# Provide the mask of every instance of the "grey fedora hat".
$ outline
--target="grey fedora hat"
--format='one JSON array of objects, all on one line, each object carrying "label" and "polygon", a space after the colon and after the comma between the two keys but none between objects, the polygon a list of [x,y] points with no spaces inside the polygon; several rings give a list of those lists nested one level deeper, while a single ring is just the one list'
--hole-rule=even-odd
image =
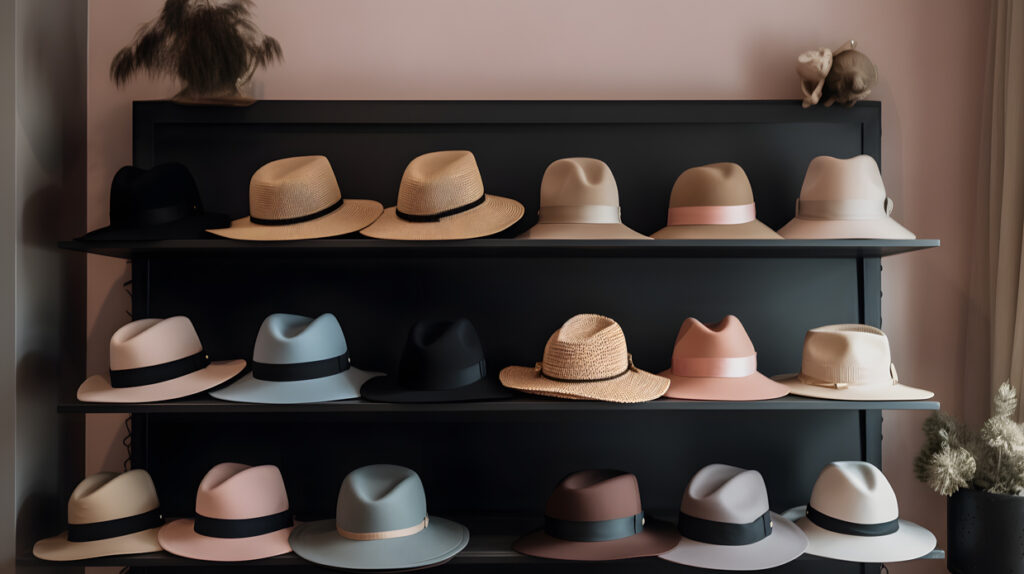
[{"label": "grey fedora hat", "polygon": [[678,546],[659,557],[669,561],[693,567],[722,570],[761,570],[783,565],[799,557],[807,547],[808,541],[800,528],[790,521],[770,511],[766,486],[760,473],[722,464],[711,464],[696,473],[686,488],[680,508],[678,530],[682,537]]},{"label": "grey fedora hat", "polygon": [[351,367],[346,339],[337,318],[328,312],[314,319],[304,316],[278,313],[270,315],[263,321],[254,346],[252,370],[234,383],[209,393],[215,398],[228,401],[271,404],[293,404],[323,402],[357,398],[364,381],[382,374]]},{"label": "grey fedora hat", "polygon": [[424,488],[418,475],[409,468],[383,464],[362,467],[351,472],[343,481],[339,494],[335,519],[304,523],[294,528],[290,541],[293,551],[303,559],[319,565],[350,570],[403,570],[425,568],[445,563],[468,545],[469,531],[465,526],[443,518],[428,515]]}]

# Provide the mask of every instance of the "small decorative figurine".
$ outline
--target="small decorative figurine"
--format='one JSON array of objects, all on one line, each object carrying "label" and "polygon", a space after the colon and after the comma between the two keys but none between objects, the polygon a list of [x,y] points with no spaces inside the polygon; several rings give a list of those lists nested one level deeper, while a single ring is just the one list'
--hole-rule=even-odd
[{"label": "small decorative figurine", "polygon": [[835,51],[825,48],[805,52],[798,57],[796,71],[801,80],[801,89],[804,96],[802,106],[806,108],[816,104],[820,101],[827,107],[835,103],[849,107],[862,100],[866,99],[877,82],[877,68],[865,54],[854,49],[856,42],[851,40]]}]

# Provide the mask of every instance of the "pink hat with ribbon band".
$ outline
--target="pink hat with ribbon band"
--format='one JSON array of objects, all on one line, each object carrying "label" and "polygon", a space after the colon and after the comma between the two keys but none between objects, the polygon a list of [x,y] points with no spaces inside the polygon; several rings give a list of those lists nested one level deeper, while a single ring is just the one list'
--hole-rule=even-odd
[{"label": "pink hat with ribbon band", "polygon": [[672,367],[660,374],[669,378],[671,382],[669,389],[664,396],[679,399],[734,401],[764,400],[785,396],[789,392],[786,386],[774,381],[757,371],[757,355],[748,335],[737,317],[729,315],[717,324],[706,325],[693,318],[686,319],[677,335],[672,358]]},{"label": "pink hat with ribbon band", "polygon": [[677,179],[672,189],[668,214],[667,226],[652,235],[655,239],[781,239],[779,235],[756,219],[756,212],[751,185],[743,169],[736,163],[718,163],[686,169]]}]

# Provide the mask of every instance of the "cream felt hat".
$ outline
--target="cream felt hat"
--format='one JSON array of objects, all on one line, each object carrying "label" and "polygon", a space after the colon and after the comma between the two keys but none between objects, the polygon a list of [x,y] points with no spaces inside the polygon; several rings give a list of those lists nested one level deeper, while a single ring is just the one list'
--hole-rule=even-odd
[{"label": "cream felt hat", "polygon": [[416,157],[407,166],[400,184],[396,207],[386,208],[378,220],[360,232],[368,237],[398,240],[453,240],[483,237],[495,234],[511,226],[523,216],[524,208],[520,203],[512,199],[485,194],[482,180],[474,155],[468,151],[438,151]]},{"label": "cream felt hat", "polygon": [[808,166],[796,207],[796,217],[779,230],[779,234],[788,239],[915,239],[915,235],[890,217],[894,204],[887,195],[878,165],[869,155],[860,155],[847,159],[841,159],[829,156],[816,156]]},{"label": "cream felt hat", "polygon": [[677,179],[671,192],[667,226],[651,235],[656,239],[781,239],[779,235],[756,219],[756,211],[751,185],[744,171],[738,164],[726,162],[694,167],[686,170]]},{"label": "cream felt hat", "polygon": [[564,158],[551,163],[545,171],[541,185],[539,222],[519,237],[527,239],[641,239],[646,240],[650,238],[632,230],[622,223],[618,189],[610,167],[602,161],[592,158]]},{"label": "cream felt hat", "polygon": [[627,350],[625,336],[620,326],[610,318],[591,314],[582,314],[570,318],[549,339],[545,347],[543,360],[534,367],[509,366],[501,371],[499,377],[503,386],[530,393],[568,399],[595,400],[623,403],[647,402],[662,396],[669,387],[669,379],[636,368]]},{"label": "cream felt hat", "polygon": [[920,558],[935,549],[937,539],[930,531],[914,523],[900,519],[897,498],[887,479],[879,469],[868,462],[856,461],[831,462],[823,469],[814,485],[808,505],[793,508],[784,513],[785,517],[796,522],[808,539],[806,553],[839,560],[872,563],[896,562]]},{"label": "cream felt hat", "polygon": [[154,402],[181,398],[206,391],[228,381],[243,371],[246,366],[246,360],[211,361],[205,351],[191,320],[181,315],[165,319],[144,319],[131,322],[116,331],[110,340],[110,376],[93,375],[80,385],[77,394],[78,400],[85,402],[129,403]]},{"label": "cream felt hat", "polygon": [[208,230],[209,232],[226,238],[253,241],[277,241],[321,238],[349,234],[366,227],[380,215],[383,209],[380,203],[371,200],[343,199],[338,182],[328,159],[323,156],[305,156],[281,159],[271,162],[258,169],[251,178],[249,196],[250,216],[234,220],[229,228]]},{"label": "cream felt hat", "polygon": [[68,503],[68,530],[57,536],[38,541],[33,548],[33,555],[40,559],[52,561],[74,561],[109,556],[158,552],[162,549],[157,539],[157,533],[163,522],[156,491],[151,477],[145,470],[135,469],[123,473],[103,472],[86,477],[73,491]]},{"label": "cream felt hat", "polygon": [[874,327],[858,324],[842,324],[819,327],[811,330],[805,336],[801,369],[800,373],[772,377],[789,387],[790,393],[803,396],[828,399],[860,401],[887,400],[911,400],[926,399],[934,396],[933,392],[899,384],[896,368],[892,363],[888,339],[884,332]]}]

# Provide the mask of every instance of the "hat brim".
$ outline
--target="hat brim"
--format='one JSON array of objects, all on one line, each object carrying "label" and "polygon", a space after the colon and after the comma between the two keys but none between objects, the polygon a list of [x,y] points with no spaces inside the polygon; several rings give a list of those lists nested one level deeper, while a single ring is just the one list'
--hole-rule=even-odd
[{"label": "hat brim", "polygon": [[291,552],[289,537],[294,528],[290,527],[254,537],[240,538],[217,538],[204,536],[195,532],[193,519],[179,519],[167,524],[161,528],[158,534],[159,544],[169,553],[188,558],[207,561],[228,562],[246,561],[272,557]]},{"label": "hat brim", "polygon": [[222,228],[227,228],[231,222],[227,215],[212,213],[204,213],[189,216],[173,223],[136,228],[117,228],[109,226],[92,231],[76,240],[83,241],[152,241],[170,239],[185,239],[208,238],[207,229]]},{"label": "hat brim", "polygon": [[917,236],[889,217],[871,220],[818,220],[804,219],[796,217],[780,229],[778,233],[785,238],[790,239],[915,239]]},{"label": "hat brim", "polygon": [[158,527],[138,532],[113,538],[84,542],[71,542],[67,540],[67,532],[36,542],[33,548],[33,555],[39,559],[51,561],[75,561],[110,556],[125,555],[158,552],[162,550],[157,538],[157,534],[160,528]]},{"label": "hat brim", "polygon": [[113,387],[107,377],[100,375],[91,376],[80,385],[77,392],[78,400],[84,402],[119,403],[135,403],[164,401],[182,398],[210,390],[232,379],[246,368],[246,360],[213,361],[205,368],[174,379],[144,386],[117,388]]},{"label": "hat brim", "polygon": [[668,551],[677,545],[680,537],[672,525],[663,521],[648,519],[641,532],[632,536],[615,540],[596,542],[586,542],[570,541],[556,538],[541,530],[530,533],[520,538],[513,544],[512,549],[522,554],[543,558],[578,561],[604,561],[656,556]]},{"label": "hat brim", "polygon": [[403,570],[423,568],[448,561],[467,546],[470,536],[468,529],[463,525],[440,517],[430,516],[428,527],[413,535],[381,540],[359,541],[344,538],[338,533],[335,520],[324,520],[300,524],[294,528],[291,538],[291,547],[296,554],[305,560],[322,566],[353,570]]},{"label": "hat brim", "polygon": [[503,386],[525,392],[560,398],[582,400],[595,400],[620,403],[635,403],[651,401],[664,395],[670,383],[667,378],[640,370],[631,370],[619,377],[610,380],[597,382],[575,383],[560,382],[545,378],[536,367],[508,366],[500,372],[499,377]]},{"label": "hat brim", "polygon": [[738,224],[706,225],[679,225],[667,226],[650,235],[655,239],[783,239],[783,237],[758,220]]},{"label": "hat brim", "polygon": [[361,388],[361,397],[369,401],[391,403],[442,403],[499,400],[514,398],[515,394],[503,387],[498,381],[488,377],[474,383],[451,389],[425,390],[411,389],[400,381],[398,375],[388,375],[371,379]]},{"label": "hat brim", "polygon": [[776,381],[788,387],[790,394],[814,398],[854,401],[880,401],[921,400],[933,397],[934,392],[900,384],[890,385],[852,386],[842,389],[820,386],[807,383],[801,373],[778,375],[772,378]]},{"label": "hat brim", "polygon": [[772,380],[759,372],[740,378],[711,378],[685,377],[673,374],[670,368],[659,374],[670,379],[671,383],[665,396],[669,398],[693,400],[730,401],[746,401],[767,400],[781,397],[790,393],[789,388]]},{"label": "hat brim", "polygon": [[252,222],[250,217],[241,218],[232,222],[230,227],[222,229],[208,229],[210,233],[226,238],[247,241],[288,241],[332,237],[353,233],[373,223],[383,211],[383,206],[378,202],[372,200],[346,199],[339,208],[321,217],[304,222],[286,225],[261,225]]},{"label": "hat brim", "polygon": [[518,202],[512,199],[487,194],[483,203],[469,210],[449,216],[435,222],[412,222],[401,219],[397,216],[395,207],[388,207],[373,224],[361,230],[361,234],[371,238],[397,240],[455,240],[485,237],[501,232],[516,223],[524,214],[524,207]]},{"label": "hat brim", "polygon": [[229,385],[210,392],[210,396],[217,399],[235,402],[267,404],[300,404],[325,402],[354,399],[360,397],[360,390],[365,382],[383,373],[366,371],[353,367],[340,373],[316,379],[296,381],[266,381],[255,378],[251,372]]},{"label": "hat brim", "polygon": [[574,240],[609,239],[627,239],[648,240],[652,238],[635,231],[620,223],[538,223],[519,236],[520,239],[563,239]]},{"label": "hat brim", "polygon": [[660,558],[679,564],[699,568],[736,571],[747,571],[774,568],[791,562],[804,553],[808,545],[808,541],[802,530],[792,522],[777,514],[771,513],[773,523],[771,535],[757,542],[745,545],[719,545],[700,542],[683,537],[675,548],[661,555]]},{"label": "hat brim", "polygon": [[854,562],[883,563],[905,561],[920,558],[936,548],[936,537],[928,530],[914,523],[904,520],[899,520],[899,529],[891,534],[880,536],[857,536],[838,533],[823,529],[806,518],[806,506],[799,506],[786,511],[783,516],[795,522],[809,540],[805,553],[827,558]]}]

